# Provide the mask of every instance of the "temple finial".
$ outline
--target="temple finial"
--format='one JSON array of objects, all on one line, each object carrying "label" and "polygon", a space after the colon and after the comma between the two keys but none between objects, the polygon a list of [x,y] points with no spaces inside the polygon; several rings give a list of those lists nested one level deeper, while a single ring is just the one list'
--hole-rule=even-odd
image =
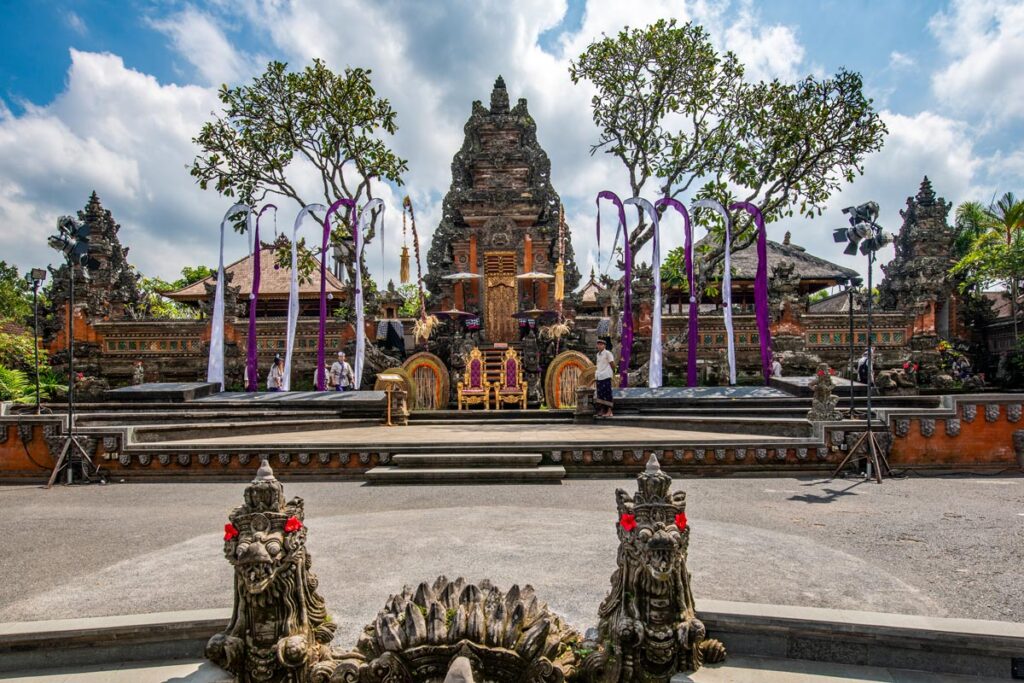
[{"label": "temple finial", "polygon": [[647,462],[646,467],[646,472],[650,474],[656,473],[661,471],[660,463],[655,454],[652,452]]},{"label": "temple finial", "polygon": [[266,456],[261,458],[261,463],[257,471],[254,481],[266,481],[275,479],[272,469]]},{"label": "temple finial", "polygon": [[491,94],[490,107],[491,114],[498,113],[509,113],[509,97],[503,77],[499,75],[496,80]]}]

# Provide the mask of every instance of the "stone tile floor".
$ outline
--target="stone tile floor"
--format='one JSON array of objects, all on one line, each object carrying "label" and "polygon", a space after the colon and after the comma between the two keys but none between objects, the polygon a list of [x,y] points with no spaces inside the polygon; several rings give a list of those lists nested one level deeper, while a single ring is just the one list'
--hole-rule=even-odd
[{"label": "stone tile floor", "polygon": [[[692,675],[678,675],[672,679],[672,683],[849,683],[867,681],[894,683],[986,683],[998,679],[964,676],[954,676],[895,669],[751,657],[732,657],[723,665],[705,668]],[[115,667],[86,667],[27,673],[0,673],[0,679],[8,683],[228,683],[232,680],[230,676],[206,662],[194,661],[169,661],[143,664],[127,664]]]}]

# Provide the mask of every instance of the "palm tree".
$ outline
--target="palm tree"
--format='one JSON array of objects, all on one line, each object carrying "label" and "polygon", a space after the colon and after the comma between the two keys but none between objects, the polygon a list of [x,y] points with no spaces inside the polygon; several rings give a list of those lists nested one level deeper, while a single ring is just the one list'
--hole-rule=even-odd
[{"label": "palm tree", "polygon": [[974,287],[980,289],[994,282],[1008,282],[1009,288],[1014,340],[1018,339],[1019,284],[1024,272],[1024,201],[1017,200],[1013,193],[1008,192],[987,207],[978,202],[965,202],[958,206],[956,213],[956,233],[951,254],[957,261],[951,272],[961,279],[961,291]]},{"label": "palm tree", "polygon": [[1013,323],[1014,343],[1018,342],[1018,282],[1022,273],[1016,268],[1012,256],[1015,241],[1020,241],[1024,236],[1020,233],[1024,227],[1024,202],[1017,200],[1013,192],[1007,192],[987,210],[990,230],[999,232],[1000,236],[1004,237],[1008,255],[1009,272],[1006,273],[1010,281],[1011,313]]}]

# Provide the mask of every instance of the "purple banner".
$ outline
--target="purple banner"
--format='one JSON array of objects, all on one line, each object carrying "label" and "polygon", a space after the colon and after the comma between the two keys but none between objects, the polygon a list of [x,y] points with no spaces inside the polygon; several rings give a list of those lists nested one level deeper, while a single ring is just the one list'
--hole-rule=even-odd
[{"label": "purple banner", "polygon": [[359,237],[355,211],[356,205],[353,199],[343,198],[336,201],[328,208],[323,221],[323,233],[320,266],[321,288],[320,295],[320,315],[317,352],[316,391],[324,391],[326,383],[325,366],[326,320],[327,316],[326,295],[326,266],[327,250],[330,234],[330,215],[343,206],[348,207],[351,213],[350,224],[354,242],[354,253],[359,254]]},{"label": "purple banner", "polygon": [[259,223],[263,213],[272,208],[277,211],[276,205],[267,204],[259,212],[256,220],[253,251],[253,278],[250,296],[247,347],[247,354],[246,367],[247,377],[246,392],[258,392],[258,359],[256,333],[256,316],[258,297],[260,288],[261,268],[261,249]]},{"label": "purple banner", "polygon": [[772,352],[768,295],[768,279],[767,240],[765,223],[759,208],[750,202],[738,202],[729,206],[730,210],[745,210],[753,216],[757,231],[757,251],[758,261],[754,285],[755,307],[755,316],[759,334],[762,371],[765,383],[769,383],[771,374]]},{"label": "purple banner", "polygon": [[632,283],[632,250],[628,232],[626,232],[626,223],[624,206],[621,200],[614,192],[606,190],[598,193],[596,203],[598,207],[597,226],[598,240],[600,233],[600,199],[607,199],[613,202],[617,208],[619,219],[619,227],[623,230],[624,240],[624,291],[620,362],[620,387],[624,388],[628,386],[628,371],[631,354],[633,334],[632,297],[631,289]]},{"label": "purple banner", "polygon": [[684,248],[689,297],[688,320],[688,339],[687,386],[697,386],[698,307],[698,298],[695,289],[695,277],[693,265],[693,230],[689,215],[684,205],[676,199],[666,197],[655,202],[655,207],[670,206],[676,210],[682,215],[684,223]]}]

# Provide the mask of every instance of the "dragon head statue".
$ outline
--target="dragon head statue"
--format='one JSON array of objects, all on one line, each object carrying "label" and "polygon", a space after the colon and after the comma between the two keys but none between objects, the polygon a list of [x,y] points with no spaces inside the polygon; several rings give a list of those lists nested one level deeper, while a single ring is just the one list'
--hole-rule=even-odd
[{"label": "dragon head statue", "polygon": [[594,651],[582,665],[585,676],[593,681],[628,683],[665,683],[676,673],[695,670],[703,664],[723,661],[726,651],[719,641],[706,638],[706,627],[696,616],[691,588],[691,578],[686,565],[690,530],[685,511],[686,493],[671,490],[672,478],[662,470],[656,457],[652,454],[645,468],[637,477],[638,491],[631,496],[621,489],[616,491],[619,547],[611,591],[599,608],[599,623]]},{"label": "dragon head statue", "polygon": [[286,503],[282,484],[275,478],[267,460],[263,459],[254,479],[244,491],[244,504],[233,509],[225,526],[224,555],[234,567],[234,608],[231,620],[226,630],[213,636],[207,644],[206,653],[208,658],[237,676],[237,680],[266,682],[307,680],[316,672],[332,665],[330,647],[336,626],[327,614],[324,601],[317,591],[318,579],[310,569],[311,559],[306,547],[303,500],[296,497]]}]

